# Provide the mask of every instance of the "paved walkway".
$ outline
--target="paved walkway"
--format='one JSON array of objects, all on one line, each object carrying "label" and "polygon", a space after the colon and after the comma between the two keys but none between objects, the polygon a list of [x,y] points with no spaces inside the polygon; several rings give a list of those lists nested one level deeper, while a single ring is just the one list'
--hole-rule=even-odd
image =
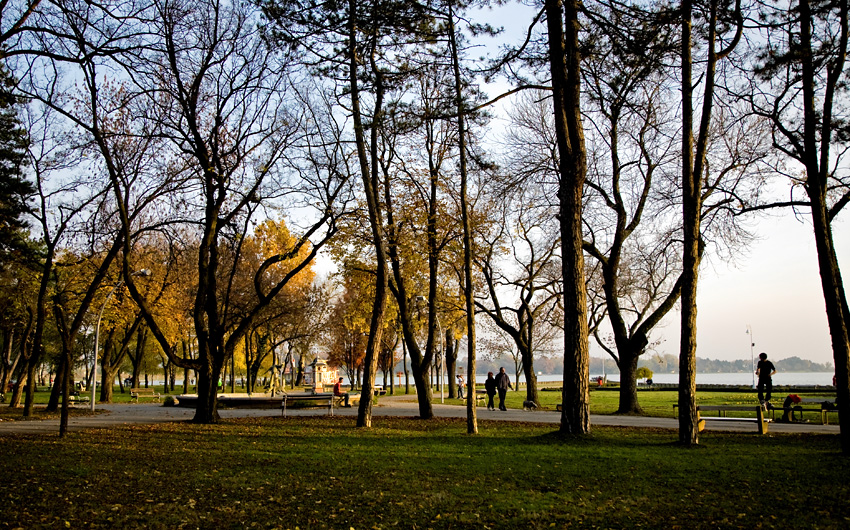
[{"label": "paved walkway", "polygon": [[[96,409],[107,412],[101,414],[69,418],[69,430],[76,431],[91,428],[104,428],[133,424],[148,424],[190,420],[194,413],[193,409],[177,407],[164,407],[155,403],[123,404],[96,405]],[[639,416],[591,415],[591,426],[614,426],[678,430],[677,419]],[[546,423],[559,424],[560,412],[542,411],[532,412],[519,409],[510,409],[506,411],[490,411],[480,406],[477,410],[479,420],[489,420]],[[380,404],[373,408],[373,416],[393,416],[418,417],[418,407],[414,396],[385,396],[380,399]],[[26,421],[0,421],[0,435],[23,434],[58,433],[59,419]],[[839,427],[835,425],[822,425],[810,423],[774,423],[770,425],[770,433],[816,433],[839,434]],[[220,409],[220,415],[224,418],[280,416],[280,411],[276,409]],[[756,432],[755,424],[746,422],[709,422],[706,426],[706,431]],[[434,414],[439,417],[466,418],[466,410],[464,406],[438,404],[438,398],[433,406]],[[289,409],[286,413],[290,416],[310,416],[327,414],[325,409]],[[356,416],[357,407],[334,409],[335,415]]]}]

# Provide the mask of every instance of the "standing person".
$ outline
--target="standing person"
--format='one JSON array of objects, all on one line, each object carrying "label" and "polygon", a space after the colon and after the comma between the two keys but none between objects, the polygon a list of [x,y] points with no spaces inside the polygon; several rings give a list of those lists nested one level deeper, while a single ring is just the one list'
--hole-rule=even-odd
[{"label": "standing person", "polygon": [[757,365],[756,375],[758,376],[757,391],[758,389],[758,398],[761,403],[769,402],[771,398],[772,388],[772,376],[777,372],[772,362],[767,360],[767,354],[763,352],[759,354],[759,361]]},{"label": "standing person", "polygon": [[342,397],[344,400],[344,407],[350,407],[349,402],[349,393],[345,392],[342,392],[342,386],[343,378],[339,377],[338,381],[334,384],[333,389],[333,393],[335,397]]},{"label": "standing person", "polygon": [[494,399],[497,392],[496,381],[495,381],[493,372],[488,372],[487,378],[485,382],[485,391],[488,397],[487,410],[495,410]]},{"label": "standing person", "polygon": [[457,385],[458,399],[464,400],[464,379],[462,375],[458,373],[457,378]]},{"label": "standing person", "polygon": [[505,401],[506,393],[509,388],[513,390],[509,377],[506,373],[504,367],[500,367],[499,374],[496,375],[495,380],[499,396],[499,409],[503,411],[507,411],[504,401]]}]

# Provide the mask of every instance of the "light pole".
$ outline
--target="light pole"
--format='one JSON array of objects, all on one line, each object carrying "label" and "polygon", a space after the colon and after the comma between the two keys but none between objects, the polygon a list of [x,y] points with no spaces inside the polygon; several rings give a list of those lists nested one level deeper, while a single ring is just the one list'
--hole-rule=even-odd
[{"label": "light pole", "polygon": [[[95,412],[95,400],[97,384],[97,365],[99,342],[99,332],[102,315],[107,304],[114,293],[123,283],[123,279],[120,279],[108,294],[100,308],[96,325],[96,330],[94,346],[94,360],[92,370],[91,411]],[[150,276],[152,272],[148,269],[142,269],[131,274],[134,276]]]},{"label": "light pole", "polygon": [[754,337],[752,328],[748,323],[747,327],[746,332],[749,338],[751,354],[751,364],[752,384],[753,388],[756,388],[755,377],[754,347]]}]

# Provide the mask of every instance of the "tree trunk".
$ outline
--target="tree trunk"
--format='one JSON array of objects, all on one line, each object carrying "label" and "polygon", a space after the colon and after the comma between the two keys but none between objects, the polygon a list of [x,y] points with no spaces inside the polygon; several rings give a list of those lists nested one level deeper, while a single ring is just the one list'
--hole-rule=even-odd
[{"label": "tree trunk", "polygon": [[62,356],[63,361],[62,396],[60,415],[59,435],[62,437],[66,434],[68,426],[69,406],[69,398],[72,387],[72,364],[70,360],[70,351],[63,351]]},{"label": "tree trunk", "polygon": [[620,373],[619,406],[616,414],[639,414],[643,412],[639,404],[637,396],[636,372],[638,366],[639,356],[633,352],[621,351],[618,366]]},{"label": "tree trunk", "polygon": [[836,380],[836,399],[839,406],[839,422],[841,426],[841,441],[842,451],[846,454],[850,454],[850,411],[846,405],[850,402],[850,340],[850,331],[848,331],[848,323],[850,316],[840,270],[835,253],[831,230],[826,215],[825,194],[812,194],[812,214],[820,275],[832,345]]},{"label": "tree trunk", "polygon": [[[801,51],[804,117],[803,155],[806,168],[806,179],[805,188],[811,202],[813,231],[817,251],[818,265],[825,304],[834,360],[836,384],[836,401],[839,405],[840,440],[843,454],[850,454],[850,360],[850,314],[834,244],[827,198],[828,192],[829,139],[834,125],[824,118],[824,125],[818,130],[818,113],[815,108],[815,78],[811,7],[809,1],[801,0],[799,4],[800,20],[800,45]],[[846,54],[848,6],[844,1],[841,6],[842,31],[838,59],[831,66],[830,79],[831,85],[826,88],[828,96],[820,98],[824,107],[819,115],[828,117],[833,112],[832,103]],[[820,142],[820,161],[818,155],[817,142]]]},{"label": "tree trunk", "polygon": [[207,373],[200,373],[197,382],[197,393],[198,399],[192,423],[203,424],[212,424],[217,423],[220,419],[217,409],[217,385],[222,373],[222,367],[218,366],[214,363],[205,363]]},{"label": "tree trunk", "polygon": [[699,187],[697,183],[698,175],[694,175],[693,109],[692,104],[693,93],[692,70],[692,4],[690,0],[683,0],[681,9],[682,17],[682,49],[681,53],[682,71],[683,129],[682,147],[683,227],[684,236],[681,311],[681,326],[678,403],[679,425],[679,443],[689,446],[698,444],[699,438],[695,394],[696,320],[696,301],[699,260],[697,249],[699,234],[699,218],[697,204]]},{"label": "tree trunk", "polygon": [[109,363],[105,362],[101,366],[101,382],[99,402],[104,403],[113,403],[114,382],[118,369]]},{"label": "tree trunk", "polygon": [[[56,372],[56,377],[48,401],[45,411],[49,412],[57,412],[59,409],[60,401],[65,387],[66,369],[64,356],[60,356]],[[35,367],[30,367],[33,372],[32,376],[32,380],[35,381],[34,373]]]},{"label": "tree trunk", "polygon": [[2,366],[2,376],[0,376],[0,393],[5,393],[8,385],[23,353],[24,345],[22,344],[18,354],[13,359],[12,354],[15,332],[10,329],[4,335]]},{"label": "tree trunk", "polygon": [[546,13],[556,135],[559,157],[559,215],[562,245],[562,258],[564,318],[564,382],[562,396],[563,403],[560,430],[563,434],[584,434],[590,432],[589,397],[589,352],[582,233],[582,198],[586,169],[586,154],[581,116],[580,66],[578,6],[577,0],[545,0],[544,7]]},{"label": "tree trunk", "polygon": [[405,380],[405,393],[407,396],[410,392],[410,373],[408,369],[407,361],[408,357],[406,343],[404,339],[402,339],[403,355],[403,368]]},{"label": "tree trunk", "polygon": [[445,355],[446,371],[448,375],[448,398],[453,399],[458,395],[456,391],[457,387],[456,383],[457,365],[457,350],[455,349],[454,336],[454,330],[450,327],[445,330]]},{"label": "tree trunk", "polygon": [[[366,349],[361,397],[358,410],[357,427],[371,427],[372,419],[372,397],[379,350],[381,343],[385,311],[387,303],[388,275],[382,216],[378,188],[378,132],[382,118],[383,82],[382,74],[375,64],[375,49],[368,58],[357,58],[357,40],[358,25],[356,0],[348,0],[348,25],[349,39],[348,58],[349,66],[348,76],[351,104],[351,111],[361,178],[364,186],[376,263],[375,296],[373,303]],[[359,68],[359,59],[370,62],[372,79],[375,86],[375,97],[371,128],[371,141],[368,154],[360,105]]]},{"label": "tree trunk", "polygon": [[135,356],[131,355],[130,358],[132,366],[132,380],[131,387],[137,388],[140,387],[140,382],[141,366],[144,355],[144,349],[148,334],[147,326],[137,332],[136,352]]},{"label": "tree trunk", "polygon": [[526,382],[526,400],[533,402],[539,405],[538,396],[538,387],[537,376],[534,368],[532,351],[527,350],[520,350],[523,361],[523,371]]},{"label": "tree trunk", "polygon": [[428,377],[428,371],[427,367],[418,366],[414,365],[411,371],[415,389],[417,393],[417,400],[419,408],[419,417],[422,419],[430,419],[434,418],[432,404],[432,392]]},{"label": "tree trunk", "polygon": [[23,385],[19,383],[25,379],[26,373],[24,367],[27,365],[25,364],[19,367],[17,377],[18,385],[17,383],[12,391],[11,398],[9,404],[9,408],[17,408],[21,406],[23,394]]}]

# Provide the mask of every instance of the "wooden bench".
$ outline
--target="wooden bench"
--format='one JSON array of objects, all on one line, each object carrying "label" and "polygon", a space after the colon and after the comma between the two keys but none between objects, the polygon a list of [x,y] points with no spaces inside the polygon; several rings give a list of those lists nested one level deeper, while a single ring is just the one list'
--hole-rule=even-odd
[{"label": "wooden bench", "polygon": [[68,398],[68,403],[74,405],[72,404],[83,403],[89,403],[90,401],[90,397],[88,396],[82,396],[70,395]]},{"label": "wooden bench", "polygon": [[316,407],[327,407],[329,410],[329,415],[333,416],[334,399],[335,397],[333,393],[301,394],[290,394],[284,393],[281,402],[281,415],[285,418],[288,405],[294,402],[317,402]]},{"label": "wooden bench", "polygon": [[156,399],[158,402],[160,399],[160,393],[155,392],[153,388],[130,388],[130,397],[137,402],[141,398],[149,398]]},{"label": "wooden bench", "polygon": [[[701,405],[697,407],[697,423],[699,433],[704,430],[706,421],[717,421],[752,422],[757,423],[758,434],[767,434],[768,430],[768,424],[771,420],[765,416],[765,408],[760,405],[738,406],[716,405]],[[756,412],[756,417],[748,417],[726,416],[726,412]],[[703,416],[701,412],[712,412],[718,412],[718,416]],[[673,404],[674,409],[678,408],[678,404]]]},{"label": "wooden bench", "polygon": [[[792,413],[796,412],[800,413],[801,421],[803,416],[802,412],[808,412],[819,413],[821,416],[821,424],[827,425],[829,418],[828,413],[833,412],[838,413],[838,407],[834,400],[827,398],[801,398],[800,404],[795,404],[790,407],[770,407],[771,418],[775,421],[775,413],[780,410],[783,414],[786,412]],[[808,407],[803,405],[806,404],[817,404],[817,407]]]},{"label": "wooden bench", "polygon": [[[359,404],[361,397],[362,396],[358,393],[355,394],[349,393],[349,406],[354,406],[355,404]],[[334,406],[338,408],[343,408],[344,406],[345,396],[335,396],[334,402]]]}]

